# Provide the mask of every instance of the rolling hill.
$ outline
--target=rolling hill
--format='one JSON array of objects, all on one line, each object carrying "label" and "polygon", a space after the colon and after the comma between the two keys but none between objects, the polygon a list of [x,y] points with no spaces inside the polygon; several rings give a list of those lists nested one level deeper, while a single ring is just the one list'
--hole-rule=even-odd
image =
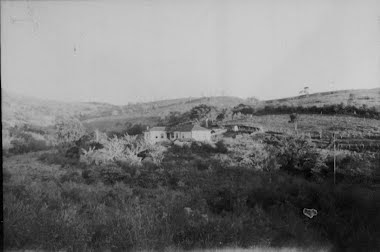
[{"label": "rolling hill", "polygon": [[123,123],[127,120],[133,120],[133,118],[141,118],[148,117],[155,118],[164,117],[172,111],[184,112],[189,110],[193,107],[201,104],[205,104],[219,108],[231,108],[242,103],[259,107],[267,105],[274,106],[285,105],[320,106],[341,103],[347,104],[348,103],[358,106],[366,105],[376,107],[380,112],[380,88],[375,89],[347,90],[318,93],[287,98],[272,100],[260,101],[254,98],[243,99],[238,97],[226,96],[170,99],[143,103],[137,103],[119,106],[106,103],[86,102],[69,103],[50,100],[44,100],[20,95],[2,90],[2,121],[3,127],[25,124],[32,124],[38,126],[49,126],[54,124],[57,118],[62,117],[75,117],[87,124],[100,124],[110,121]]},{"label": "rolling hill", "polygon": [[119,106],[106,103],[88,102],[69,103],[50,100],[46,100],[24,96],[2,90],[2,121],[3,127],[26,124],[30,124],[38,126],[49,126],[54,124],[57,118],[61,117],[65,118],[70,117],[75,117],[86,123],[97,122],[95,121],[122,120],[126,118],[147,117],[161,117],[166,115],[171,111],[175,111],[184,112],[199,104],[206,104],[220,108],[226,108],[234,106],[246,100],[236,97],[214,97],[192,98],[184,98],[169,100],[164,100],[152,102],[131,104],[123,106]]},{"label": "rolling hill", "polygon": [[50,100],[46,100],[24,96],[2,90],[2,123],[3,127],[6,127],[15,125],[30,124],[38,126],[48,126],[54,124],[57,118],[61,117],[65,118],[69,117],[84,118],[88,118],[104,116],[121,113],[121,107],[104,103],[69,103]]}]

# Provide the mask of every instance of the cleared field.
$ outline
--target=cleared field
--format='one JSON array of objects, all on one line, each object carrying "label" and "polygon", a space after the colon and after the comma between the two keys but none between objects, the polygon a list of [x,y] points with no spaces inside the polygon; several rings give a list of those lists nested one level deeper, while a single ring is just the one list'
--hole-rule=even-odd
[{"label": "cleared field", "polygon": [[[301,133],[319,134],[322,130],[322,137],[327,136],[331,136],[334,131],[338,137],[345,138],[351,137],[366,138],[375,138],[380,137],[380,121],[375,119],[367,119],[345,116],[315,115],[299,115],[298,124],[298,132]],[[293,123],[289,123],[289,115],[264,115],[262,116],[254,116],[242,119],[233,120],[225,122],[225,125],[243,124],[249,126],[259,126],[263,127],[265,131],[270,131],[293,134],[295,132]]]},{"label": "cleared field", "polygon": [[[319,148],[333,148],[332,140],[334,132],[336,135],[336,148],[357,151],[369,151],[376,152],[380,151],[380,121],[375,119],[367,119],[345,116],[313,115],[299,115],[298,124],[298,134],[305,134],[310,136]],[[295,134],[294,124],[289,122],[289,115],[265,115],[263,116],[254,116],[247,118],[225,122],[225,125],[231,125],[238,124],[250,126],[260,126],[267,132],[274,132],[288,134]]]}]

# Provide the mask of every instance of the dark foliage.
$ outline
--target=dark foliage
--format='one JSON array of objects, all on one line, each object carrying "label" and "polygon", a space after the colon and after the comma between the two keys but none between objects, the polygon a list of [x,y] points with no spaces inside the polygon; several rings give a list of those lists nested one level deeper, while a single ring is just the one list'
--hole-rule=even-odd
[{"label": "dark foliage", "polygon": [[39,156],[38,160],[48,164],[57,164],[62,166],[63,167],[73,165],[79,165],[79,160],[76,155],[75,152],[71,157],[70,155],[66,156],[64,152],[63,153],[59,151],[57,152],[51,152],[43,153]]},{"label": "dark foliage", "polygon": [[141,134],[147,129],[147,125],[138,124],[134,124],[133,126],[127,129],[127,134],[130,135],[137,135]]},{"label": "dark foliage", "polygon": [[205,104],[202,104],[192,108],[189,113],[190,115],[190,119],[195,120],[202,120],[211,116],[209,115],[214,111],[216,111],[216,108]]},{"label": "dark foliage", "polygon": [[282,170],[286,171],[294,175],[301,175],[306,178],[315,178],[322,175],[324,170],[328,169],[325,163],[325,161],[316,149],[315,146],[309,138],[302,136],[297,137],[287,136],[273,136],[265,138],[264,141],[268,145],[268,149],[276,158],[277,162]]},{"label": "dark foliage", "polygon": [[219,140],[221,141],[216,142],[216,151],[217,153],[221,153],[224,154],[228,152],[228,149],[226,145],[223,140]]},{"label": "dark foliage", "polygon": [[72,159],[74,159],[79,160],[80,156],[80,148],[76,146],[70,148],[66,151],[65,156],[66,157]]},{"label": "dark foliage", "polygon": [[17,134],[18,138],[14,139],[10,142],[12,146],[8,151],[11,154],[21,154],[31,152],[39,151],[48,149],[49,147],[46,142],[46,141],[42,140],[38,140],[36,139],[31,135],[27,133],[22,132]]}]

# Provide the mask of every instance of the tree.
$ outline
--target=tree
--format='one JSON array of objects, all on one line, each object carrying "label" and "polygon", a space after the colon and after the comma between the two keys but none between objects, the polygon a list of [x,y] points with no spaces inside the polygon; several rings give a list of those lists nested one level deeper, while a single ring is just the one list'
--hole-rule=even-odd
[{"label": "tree", "polygon": [[226,117],[227,109],[224,109],[217,115],[216,120],[219,121],[223,121]]},{"label": "tree", "polygon": [[304,89],[299,92],[301,94],[299,95],[304,95],[308,96],[310,91],[309,87],[304,87]]},{"label": "tree", "polygon": [[294,113],[290,114],[290,119],[289,123],[294,123],[294,125],[296,133],[297,133],[297,128],[298,118],[298,114]]},{"label": "tree", "polygon": [[238,114],[240,111],[240,113],[245,115],[248,114],[253,114],[254,112],[254,108],[248,105],[242,104],[240,104],[236,106],[232,109],[233,113],[234,114]]},{"label": "tree", "polygon": [[205,120],[206,122],[206,128],[208,125],[208,120],[216,118],[216,114],[217,112],[215,107],[206,105],[207,104],[202,104],[192,108],[190,111],[190,119],[193,120],[200,121]]},{"label": "tree", "polygon": [[225,118],[225,114],[224,113],[220,113],[216,118],[217,121],[223,121]]},{"label": "tree", "polygon": [[142,134],[144,131],[145,130],[147,129],[147,125],[138,124],[134,124],[133,126],[127,129],[128,136],[129,135],[134,135],[132,136]]}]

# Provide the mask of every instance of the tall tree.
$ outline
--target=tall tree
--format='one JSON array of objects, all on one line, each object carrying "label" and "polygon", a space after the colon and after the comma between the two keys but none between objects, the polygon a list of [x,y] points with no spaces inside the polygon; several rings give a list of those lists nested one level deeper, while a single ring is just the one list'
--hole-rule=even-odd
[{"label": "tall tree", "polygon": [[206,128],[208,125],[208,121],[209,119],[213,120],[215,119],[217,115],[217,111],[215,107],[204,104],[202,104],[192,108],[190,111],[190,118],[191,120],[202,121],[206,121]]}]

